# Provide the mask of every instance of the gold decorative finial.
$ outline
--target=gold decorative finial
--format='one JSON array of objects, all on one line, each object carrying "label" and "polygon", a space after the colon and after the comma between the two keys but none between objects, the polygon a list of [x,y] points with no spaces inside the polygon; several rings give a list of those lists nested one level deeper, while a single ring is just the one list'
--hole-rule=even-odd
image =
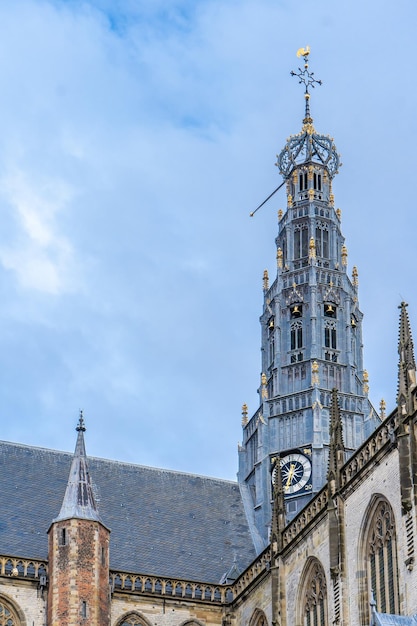
[{"label": "gold decorative finial", "polygon": [[277,260],[277,267],[278,269],[282,269],[283,265],[283,252],[281,248],[279,247],[278,247],[276,256]]},{"label": "gold decorative finial", "polygon": [[366,396],[369,392],[369,375],[366,369],[363,372],[363,391]]},{"label": "gold decorative finial", "polygon": [[246,403],[245,402],[242,406],[242,426],[245,426],[248,422],[248,407]]},{"label": "gold decorative finial", "polygon": [[314,237],[312,237],[310,238],[309,247],[309,258],[312,260],[316,258],[316,246],[315,242]]},{"label": "gold decorative finial", "polygon": [[319,366],[318,361],[314,360],[311,365],[312,379],[312,385],[318,385],[320,384],[319,379]]},{"label": "gold decorative finial", "polygon": [[346,245],[343,245],[341,251],[342,266],[347,266],[347,261],[348,253]]},{"label": "gold decorative finial", "polygon": [[336,210],[336,214],[339,221],[341,221],[342,212],[340,208],[337,208]]},{"label": "gold decorative finial", "polygon": [[266,291],[269,289],[269,278],[268,271],[266,268],[263,273],[263,290]]},{"label": "gold decorative finial", "polygon": [[385,414],[386,408],[386,403],[384,399],[382,398],[380,402],[380,415],[381,419],[384,419],[386,416],[386,412]]},{"label": "gold decorative finial", "polygon": [[287,197],[287,204],[289,208],[291,208],[293,204],[293,196],[290,194],[288,194]]},{"label": "gold decorative finial", "polygon": [[310,53],[310,46],[308,45],[304,48],[300,48],[298,49],[296,54],[297,58],[300,58],[301,56],[308,57],[308,56]]},{"label": "gold decorative finial", "polygon": [[357,287],[358,285],[358,271],[356,266],[354,266],[352,270],[352,281],[354,286]]},{"label": "gold decorative finial", "polygon": [[267,400],[268,399],[267,380],[266,374],[263,372],[261,375],[261,384],[262,388],[261,392],[261,396],[263,400]]},{"label": "gold decorative finial", "polygon": [[283,211],[284,210],[280,209],[278,211],[278,219],[280,222],[283,216]]}]

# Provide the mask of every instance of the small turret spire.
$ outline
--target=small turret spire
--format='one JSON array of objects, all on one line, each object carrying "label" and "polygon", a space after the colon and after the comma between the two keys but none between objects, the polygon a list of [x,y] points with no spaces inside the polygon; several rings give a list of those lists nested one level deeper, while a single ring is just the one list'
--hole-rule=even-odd
[{"label": "small turret spire", "polygon": [[399,362],[398,385],[398,390],[397,401],[401,408],[402,413],[406,413],[411,409],[410,394],[416,387],[416,367],[414,355],[414,349],[409,319],[407,311],[408,304],[404,301],[399,305],[400,311],[399,342],[398,344]]},{"label": "small turret spire", "polygon": [[52,521],[56,522],[61,520],[74,518],[101,521],[96,504],[89,472],[84,440],[85,424],[82,411],[80,411],[79,420],[76,429],[78,435],[73,459],[71,465],[67,486],[59,515]]},{"label": "small turret spire", "polygon": [[286,521],[285,516],[285,512],[284,491],[282,483],[282,478],[280,458],[278,456],[275,461],[275,465],[273,474],[274,478],[273,489],[273,505],[271,529],[271,535],[270,539],[272,552],[276,554],[282,550],[282,531],[284,530]]},{"label": "small turret spire", "polygon": [[336,388],[332,389],[330,415],[330,436],[328,473],[327,478],[332,491],[338,488],[339,476],[339,471],[345,461],[345,449],[343,439],[343,430],[338,399],[338,393]]}]

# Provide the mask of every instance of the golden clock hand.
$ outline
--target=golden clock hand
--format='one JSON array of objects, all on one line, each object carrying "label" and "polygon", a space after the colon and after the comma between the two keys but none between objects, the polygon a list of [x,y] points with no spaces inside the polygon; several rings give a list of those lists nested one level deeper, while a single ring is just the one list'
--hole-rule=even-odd
[{"label": "golden clock hand", "polygon": [[292,464],[290,464],[290,469],[289,469],[287,481],[285,487],[285,489],[288,489],[291,483],[292,478],[294,473],[295,468],[295,464],[290,463]]}]

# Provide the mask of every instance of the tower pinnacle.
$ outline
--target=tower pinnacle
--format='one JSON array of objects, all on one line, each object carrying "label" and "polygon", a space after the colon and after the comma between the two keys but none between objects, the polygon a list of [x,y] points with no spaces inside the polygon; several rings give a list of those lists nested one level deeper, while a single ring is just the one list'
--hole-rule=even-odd
[{"label": "tower pinnacle", "polygon": [[71,465],[67,486],[59,515],[53,522],[74,518],[101,521],[96,504],[89,472],[84,440],[85,424],[82,411],[80,411],[79,421],[76,430],[78,434],[74,455]]},{"label": "tower pinnacle", "polygon": [[304,69],[298,68],[298,72],[290,71],[291,76],[296,76],[299,80],[299,84],[305,84],[305,119],[303,120],[304,124],[312,123],[313,121],[310,115],[310,109],[309,104],[310,96],[309,87],[315,88],[315,84],[322,85],[322,81],[314,78],[314,72],[309,71],[309,66],[308,59],[310,52],[310,47],[306,45],[306,48],[300,48],[297,52],[297,58],[304,57]]}]

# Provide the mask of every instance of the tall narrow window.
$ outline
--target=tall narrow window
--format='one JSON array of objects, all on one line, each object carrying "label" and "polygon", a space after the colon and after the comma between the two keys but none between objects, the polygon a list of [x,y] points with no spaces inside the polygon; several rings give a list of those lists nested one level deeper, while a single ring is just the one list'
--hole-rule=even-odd
[{"label": "tall narrow window", "polygon": [[291,324],[290,348],[292,350],[296,350],[302,348],[303,344],[303,331],[301,322],[295,322]]},{"label": "tall narrow window", "polygon": [[378,503],[371,521],[367,544],[368,575],[375,599],[378,611],[384,613],[399,613],[399,602],[395,523],[392,510],[387,501],[383,500]]},{"label": "tall narrow window", "polygon": [[295,227],[294,234],[294,259],[298,259],[303,258],[308,256],[308,229],[307,224],[300,224]]},{"label": "tall narrow window", "polygon": [[321,174],[314,173],[313,178],[314,189],[320,191],[321,191]]},{"label": "tall narrow window", "polygon": [[336,325],[334,322],[326,322],[325,325],[324,337],[324,341],[325,347],[335,349],[337,348]]},{"label": "tall narrow window", "polygon": [[316,232],[315,230],[316,238],[316,252],[317,256],[328,259],[329,257],[329,232],[327,224],[320,223],[316,227]]},{"label": "tall narrow window", "polygon": [[309,565],[302,591],[301,604],[301,608],[303,612],[303,620],[304,626],[327,626],[327,588],[325,574],[320,562],[315,559]]}]

